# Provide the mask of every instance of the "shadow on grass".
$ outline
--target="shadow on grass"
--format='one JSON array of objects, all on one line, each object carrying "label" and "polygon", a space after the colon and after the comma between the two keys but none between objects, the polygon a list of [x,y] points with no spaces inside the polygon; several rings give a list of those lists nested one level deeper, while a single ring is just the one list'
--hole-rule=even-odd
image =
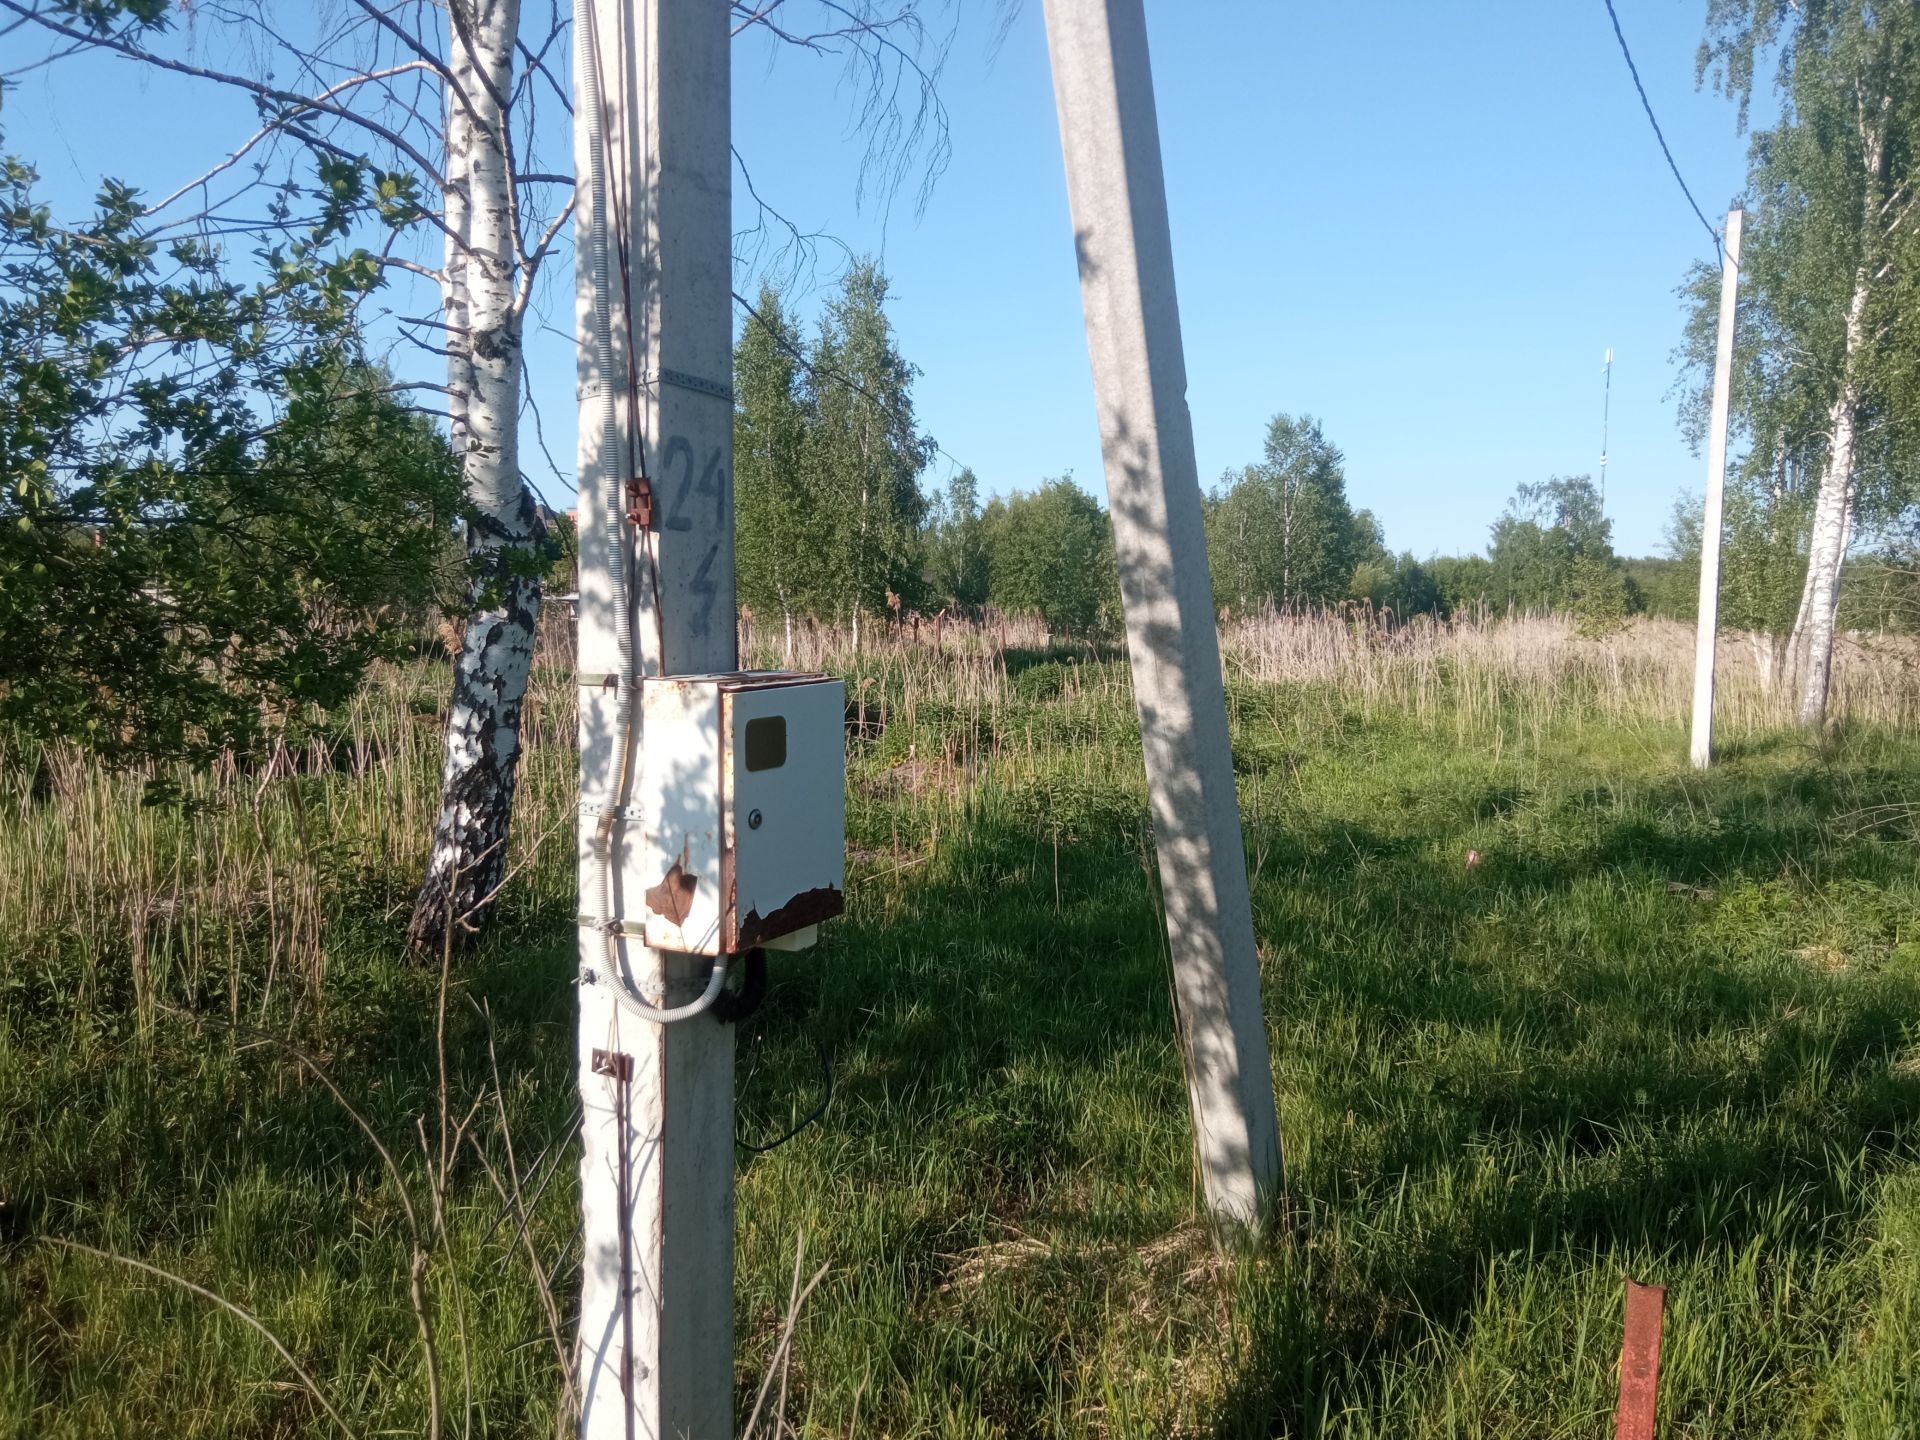
[{"label": "shadow on grass", "polygon": [[[1331,1402],[1364,1404],[1386,1370],[1481,1303],[1489,1257],[1560,1251],[1680,1256],[1768,1243],[1819,1250],[1861,1221],[1869,1174],[1891,1162],[1920,1112],[1920,1081],[1890,1070],[1920,1003],[1910,972],[1880,962],[1872,933],[1836,962],[1795,955],[1801,928],[1824,926],[1827,886],[1912,880],[1912,857],[1872,839],[1836,840],[1834,817],[1899,799],[1912,785],[1898,766],[1812,766],[1586,790],[1476,783],[1445,803],[1365,804],[1363,821],[1260,820],[1248,829],[1276,1055],[1296,1115],[1287,1222],[1238,1314],[1246,1335],[1209,1422],[1222,1436],[1312,1430]],[[902,1315],[848,1339],[898,1384],[867,1401],[875,1425],[910,1429],[916,1386],[937,1404],[953,1393],[1009,1434],[1037,1433],[1107,1304],[1107,1280],[1089,1260],[1057,1276],[1070,1293],[1036,1302],[1009,1281],[995,1340],[948,1351],[959,1255],[1014,1235],[1055,1235],[1083,1257],[1151,1246],[1190,1214],[1183,1098],[1167,974],[1137,803],[1118,795],[1033,797],[977,810],[918,868],[855,877],[852,912],[817,954],[777,957],[767,1006],[741,1033],[739,1133],[764,1138],[818,1095],[817,1043],[833,1056],[838,1082],[826,1120],[783,1153],[741,1157],[742,1182],[784,1174],[850,1216],[885,1188],[924,1189],[889,1213],[862,1285],[895,1285]],[[0,1257],[9,1266],[37,1232],[93,1238],[102,1215],[133,1236],[191,1234],[220,1203],[223,1178],[259,1170],[317,1196],[302,1231],[279,1236],[257,1263],[291,1274],[316,1261],[317,1235],[363,1223],[356,1197],[380,1186],[381,1159],[333,1099],[280,1059],[168,1020],[152,1043],[103,1033],[69,1074],[37,1090],[45,1126],[10,1179]],[[377,898],[341,895],[328,990],[324,1059],[382,1135],[404,1138],[435,1102],[433,975],[399,956]],[[563,1130],[573,1106],[572,913],[504,911],[499,932],[459,965],[462,991],[487,1001],[524,1154]],[[448,1015],[454,1089],[470,1096],[490,1083],[484,1021],[462,998]],[[1473,1154],[1497,1157],[1496,1179],[1410,1211],[1394,1193],[1444,1190]],[[743,1292],[781,1285],[784,1258],[746,1246]],[[822,1361],[804,1379],[842,1407],[860,1372],[835,1376]],[[543,1209],[560,1216],[574,1203],[571,1165],[563,1165]],[[818,1325],[862,1297],[828,1287]],[[1057,1307],[1055,1327],[1027,1323],[1026,1303]],[[1272,764],[1274,784],[1294,783],[1297,764]],[[69,1044],[44,1016],[40,1040]]]},{"label": "shadow on grass", "polygon": [[[1306,1270],[1265,1289],[1250,1316],[1252,1343],[1214,1427],[1223,1436],[1314,1430],[1329,1398],[1364,1403],[1383,1369],[1475,1312],[1494,1258],[1547,1254],[1644,1256],[1655,1267],[1690,1256],[1822,1252],[1867,1218],[1873,1175],[1911,1157],[1920,1075],[1895,1069],[1920,1006],[1920,976],[1891,960],[1893,933],[1856,933],[1854,951],[1793,946],[1795,915],[1818,928],[1840,910],[1829,887],[1914,880],[1913,854],[1890,846],[1835,843],[1835,817],[1912,789],[1898,768],[1677,777],[1620,798],[1603,789],[1569,797],[1540,823],[1507,838],[1477,822],[1507,819],[1521,807],[1473,802],[1455,827],[1384,836],[1353,825],[1262,837],[1274,873],[1307,875],[1339,896],[1341,927],[1305,924],[1271,937],[1283,952],[1279,1005],[1347,1019],[1411,1074],[1323,1074],[1317,1109],[1346,1114],[1349,1128],[1327,1127],[1291,1177],[1290,1250],[1327,1225],[1391,1210],[1394,1191],[1456,1178],[1466,1155],[1493,1153],[1507,1161],[1505,1180],[1343,1258],[1344,1275]],[[1475,840],[1489,852],[1471,871],[1457,857]],[[1760,894],[1773,905],[1715,912]],[[1425,947],[1403,945],[1413,915]]]},{"label": "shadow on grass", "polygon": [[[1795,953],[1792,916],[1771,933],[1721,909],[1729,892],[1763,893],[1817,923],[1827,885],[1912,880],[1911,855],[1834,840],[1833,817],[1911,787],[1898,767],[1691,776],[1561,797],[1506,784],[1469,792],[1451,821],[1254,825],[1247,836],[1264,878],[1255,885],[1258,930],[1277,956],[1267,995],[1282,1071],[1315,1081],[1307,1108],[1348,1122],[1315,1124],[1290,1173],[1290,1239],[1244,1317],[1250,1338],[1213,1422],[1221,1435],[1311,1431],[1329,1398],[1362,1403],[1384,1369],[1475,1310],[1492,1257],[1548,1253],[1672,1256],[1737,1253],[1754,1242],[1818,1252],[1864,1220],[1872,1176],[1897,1159],[1920,1109],[1920,1078],[1892,1071],[1920,1004],[1920,984],[1872,948],[1831,969]],[[904,883],[883,917],[842,931],[829,969],[804,983],[813,1017],[857,1063],[844,1089],[856,1125],[908,1164],[915,1145],[933,1143],[962,1090],[991,1121],[969,1140],[980,1178],[959,1212],[928,1229],[981,1241],[1052,1225],[1147,1244],[1167,1219],[1165,1204],[1087,1215],[1071,1184],[1034,1184],[1116,1162],[1088,1139],[1070,1094],[1050,1105],[1008,1093],[1038,1066],[1076,1072],[1085,1088],[1110,1082],[1114,1054],[1160,1051],[1160,1121],[1183,1124],[1167,982],[1143,856],[1126,830],[1053,849],[1044,830],[978,817],[935,873]],[[1046,1386],[983,1361],[965,1380],[982,1412],[1014,1429],[1036,1425]],[[1395,1188],[1445,1189],[1467,1154],[1502,1156],[1502,1181],[1391,1221]],[[1285,1258],[1326,1228],[1371,1234],[1332,1265]],[[1333,1033],[1358,1043],[1381,1068],[1343,1063]],[[910,1337],[895,1360],[909,1374],[922,1362]],[[1486,857],[1469,871],[1458,857],[1476,844]]]}]

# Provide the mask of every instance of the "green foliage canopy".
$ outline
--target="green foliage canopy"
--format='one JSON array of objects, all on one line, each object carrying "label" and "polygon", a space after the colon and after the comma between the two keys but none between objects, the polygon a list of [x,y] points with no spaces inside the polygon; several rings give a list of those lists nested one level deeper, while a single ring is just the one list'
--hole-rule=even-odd
[{"label": "green foliage canopy", "polygon": [[991,550],[991,600],[1004,611],[1040,614],[1049,626],[1083,634],[1102,627],[1117,628],[1120,618],[1120,599],[1111,519],[1095,499],[1066,476],[1045,482],[1034,491],[991,501],[982,519]]},{"label": "green foliage canopy", "polygon": [[380,283],[373,259],[336,243],[366,199],[355,167],[341,167],[336,204],[305,234],[257,256],[260,279],[239,280],[224,253],[192,238],[163,243],[147,232],[136,193],[107,181],[91,218],[65,229],[33,197],[34,170],[19,158],[0,156],[0,714],[0,726],[33,738],[74,741],[111,760],[209,756],[228,746],[245,752],[278,726],[300,723],[349,695],[368,663],[406,642],[395,615],[427,605],[440,594],[459,497],[456,469],[433,426],[397,403],[383,375],[364,361],[352,320],[356,303]]},{"label": "green foliage canopy", "polygon": [[817,560],[817,498],[805,466],[811,420],[799,337],[777,292],[764,286],[736,344],[734,445],[737,591],[741,604],[758,614],[788,615],[808,609],[824,582]]},{"label": "green foliage canopy", "polygon": [[929,508],[919,481],[936,447],[915,428],[911,390],[918,371],[901,356],[884,309],[888,283],[876,264],[866,260],[853,266],[826,307],[814,342],[805,349],[778,293],[764,287],[735,347],[736,548],[739,598],[759,613],[835,617],[888,614],[890,594],[911,610],[924,603],[924,528]]},{"label": "green foliage canopy", "polygon": [[890,592],[910,608],[918,608],[921,596],[921,528],[928,506],[918,483],[933,454],[933,442],[915,429],[910,388],[918,372],[900,353],[884,311],[888,283],[875,263],[861,262],[850,269],[838,294],[829,301],[811,359],[813,421],[806,436],[806,466],[819,522],[813,541],[823,563],[815,591],[831,614],[886,614]]},{"label": "green foliage canopy", "polygon": [[1569,611],[1601,629],[1618,622],[1633,606],[1626,576],[1611,546],[1611,522],[1604,517],[1598,492],[1589,476],[1579,475],[1520,485],[1506,512],[1494,524],[1488,555],[1489,600],[1498,608],[1524,612]]},{"label": "green foliage canopy", "polygon": [[[1742,124],[1769,56],[1782,108],[1778,124],[1754,135],[1749,157],[1733,382],[1722,572],[1722,623],[1779,634],[1793,627],[1801,598],[1813,501],[1828,461],[1837,404],[1852,409],[1854,536],[1875,548],[1909,531],[1920,490],[1920,270],[1914,193],[1920,156],[1920,15],[1912,7],[1851,0],[1710,0],[1698,74],[1738,102]],[[1679,390],[1682,430],[1697,447],[1705,441],[1720,285],[1719,268],[1701,264],[1681,286],[1688,319],[1677,357],[1687,369]],[[1676,525],[1674,554],[1698,567],[1697,505]],[[1850,345],[1848,315],[1861,302],[1860,325]]]},{"label": "green foliage canopy", "polygon": [[951,478],[930,538],[929,569],[930,603],[953,607],[965,613],[976,613],[990,598],[992,574],[991,543],[979,504],[977,479],[971,469],[961,469]]},{"label": "green foliage canopy", "polygon": [[1349,597],[1354,570],[1378,532],[1357,521],[1346,494],[1343,457],[1313,417],[1280,414],[1269,423],[1262,461],[1224,478],[1207,503],[1207,535],[1216,604],[1244,614],[1268,604],[1294,609],[1334,603]]}]

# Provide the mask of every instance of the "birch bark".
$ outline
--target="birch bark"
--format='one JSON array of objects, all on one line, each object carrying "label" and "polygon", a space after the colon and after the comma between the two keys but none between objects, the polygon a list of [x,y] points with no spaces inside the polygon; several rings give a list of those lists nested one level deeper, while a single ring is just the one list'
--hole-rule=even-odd
[{"label": "birch bark", "polygon": [[441,283],[447,352],[451,446],[456,456],[464,457],[467,449],[468,401],[472,384],[467,343],[467,296],[466,263],[471,241],[468,184],[473,139],[472,126],[460,95],[471,91],[471,67],[467,64],[464,46],[452,45],[447,64],[453,80],[446,98],[446,181],[443,205],[446,224],[443,273]]},{"label": "birch bark", "polygon": [[520,473],[517,427],[521,405],[521,313],[516,301],[518,238],[507,102],[512,92],[514,47],[519,27],[519,0],[449,0],[449,48],[465,97],[449,96],[450,113],[462,111],[462,123],[449,125],[450,169],[463,181],[449,207],[459,207],[467,245],[448,283],[463,305],[464,335],[451,332],[458,373],[465,375],[463,467],[469,508],[468,550],[474,573],[468,619],[455,668],[444,755],[440,805],[426,872],[408,929],[410,943],[430,951],[444,944],[448,925],[477,924],[505,873],[507,836],[521,753],[520,724],[539,612],[540,586],[535,563],[545,528],[537,506]]},{"label": "birch bark", "polygon": [[[1855,473],[1862,370],[1865,362],[1866,316],[1873,276],[1870,245],[1855,273],[1847,311],[1840,383],[1829,411],[1829,449],[1816,504],[1809,544],[1809,558],[1796,658],[1802,658],[1799,722],[1806,729],[1821,730],[1826,721],[1841,574],[1850,533],[1856,483]],[[1885,105],[1882,101],[1879,124],[1862,123],[1863,156],[1868,179],[1864,197],[1863,245],[1876,230],[1881,173],[1885,154]]]},{"label": "birch bark", "polygon": [[1854,415],[1845,388],[1834,406],[1834,431],[1828,463],[1816,504],[1809,549],[1809,564],[1799,720],[1803,727],[1817,731],[1825,725],[1840,578],[1853,493]]}]

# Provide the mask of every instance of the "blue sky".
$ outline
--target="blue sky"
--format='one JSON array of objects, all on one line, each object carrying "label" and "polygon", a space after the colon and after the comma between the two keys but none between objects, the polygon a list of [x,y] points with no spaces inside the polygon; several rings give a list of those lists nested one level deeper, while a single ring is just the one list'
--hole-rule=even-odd
[{"label": "blue sky", "polygon": [[[1310,5],[1284,0],[1147,0],[1196,441],[1203,482],[1257,457],[1270,415],[1312,412],[1346,454],[1350,497],[1381,517],[1390,545],[1423,555],[1474,550],[1517,483],[1597,468],[1603,350],[1614,348],[1608,507],[1622,551],[1655,552],[1676,496],[1700,488],[1702,466],[1680,440],[1669,395],[1681,318],[1673,288],[1711,245],[1667,171],[1622,62],[1601,0],[1348,0]],[[833,63],[750,40],[735,53],[735,139],[763,196],[800,224],[885,261],[901,349],[923,372],[915,393],[921,423],[994,494],[1067,472],[1097,494],[1104,486],[1039,0],[1021,0],[1003,37],[995,5],[971,0],[958,13],[941,91],[951,122],[952,160],[920,214],[911,187],[889,207],[855,201],[863,138],[852,129],[847,88]],[[164,194],[248,132],[250,107],[102,58],[35,71],[7,96],[7,145],[37,162],[56,206],[82,199],[103,171]],[[1746,148],[1730,104],[1692,84],[1705,0],[1615,0],[1658,115],[1700,203],[1716,220],[1740,188]],[[528,347],[549,445],[564,467],[572,458],[572,361],[564,338],[536,331]],[[839,252],[827,247],[797,303],[809,312],[833,280]],[[569,284],[555,275],[548,319],[570,330]],[[560,504],[564,488],[530,454],[527,467]]]}]

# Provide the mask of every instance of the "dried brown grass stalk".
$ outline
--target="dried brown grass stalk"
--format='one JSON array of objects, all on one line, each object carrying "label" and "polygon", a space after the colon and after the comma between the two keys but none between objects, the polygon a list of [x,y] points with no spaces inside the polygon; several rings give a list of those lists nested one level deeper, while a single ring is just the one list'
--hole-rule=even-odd
[{"label": "dried brown grass stalk", "polygon": [[[767,1440],[779,1440],[783,1431],[791,1431],[784,1420],[793,1354],[794,1339],[801,1314],[807,1301],[829,1271],[829,1266],[824,1264],[802,1285],[805,1238],[802,1231],[796,1238],[796,1250],[789,1302],[779,1339],[769,1360],[753,1409],[741,1434],[741,1440],[755,1440],[764,1413],[768,1422]],[[779,1386],[778,1399],[770,1411],[765,1406],[776,1380]]]}]

